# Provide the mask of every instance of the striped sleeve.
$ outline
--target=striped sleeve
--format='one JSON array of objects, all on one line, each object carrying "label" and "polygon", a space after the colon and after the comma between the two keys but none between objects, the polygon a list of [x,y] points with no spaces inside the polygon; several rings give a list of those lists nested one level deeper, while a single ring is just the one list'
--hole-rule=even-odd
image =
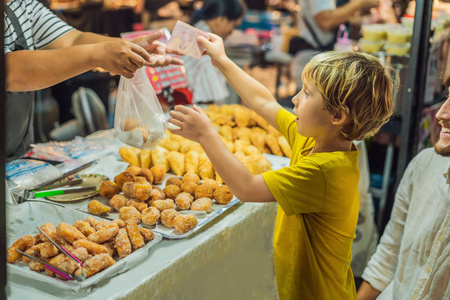
[{"label": "striped sleeve", "polygon": [[34,38],[34,42],[36,49],[41,49],[45,47],[61,36],[70,31],[73,30],[73,27],[67,24],[45,7],[41,3],[37,1],[31,1],[32,3],[31,16],[32,24],[31,28],[32,34]]}]

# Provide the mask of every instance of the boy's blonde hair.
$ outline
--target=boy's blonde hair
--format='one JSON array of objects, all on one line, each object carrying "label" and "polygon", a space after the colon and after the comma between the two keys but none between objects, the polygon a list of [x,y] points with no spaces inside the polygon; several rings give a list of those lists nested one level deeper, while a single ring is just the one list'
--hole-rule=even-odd
[{"label": "boy's blonde hair", "polygon": [[302,80],[312,81],[324,98],[324,108],[333,114],[341,112],[345,114],[350,121],[344,127],[342,131],[343,136],[349,140],[361,140],[376,133],[389,119],[392,114],[394,103],[392,79],[387,69],[380,63],[378,59],[371,55],[353,52],[323,52],[313,57],[311,61],[306,65],[302,74]]}]

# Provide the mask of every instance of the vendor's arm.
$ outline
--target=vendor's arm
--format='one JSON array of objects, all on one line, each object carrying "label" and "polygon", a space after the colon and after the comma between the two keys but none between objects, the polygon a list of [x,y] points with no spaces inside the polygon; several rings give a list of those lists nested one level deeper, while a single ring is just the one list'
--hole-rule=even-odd
[{"label": "vendor's arm", "polygon": [[172,130],[172,132],[197,142],[200,143],[215,169],[220,176],[236,197],[244,202],[274,202],[275,199],[270,192],[262,176],[263,175],[253,175],[245,165],[229,151],[218,134],[213,127],[206,113],[200,108],[196,106],[192,109],[183,106],[177,105],[174,111],[170,111],[171,118],[169,122],[181,128],[178,130]]},{"label": "vendor's arm", "polygon": [[322,30],[326,31],[330,31],[335,29],[341,24],[349,21],[356,11],[361,10],[367,10],[373,7],[377,7],[381,1],[377,0],[352,0],[347,3],[333,10],[326,10],[319,13],[314,17],[317,24]]},{"label": "vendor's arm", "polygon": [[363,282],[358,290],[357,299],[358,300],[375,300],[381,292],[378,290],[372,287],[368,282],[364,281]]},{"label": "vendor's arm", "polygon": [[222,39],[216,35],[212,34],[209,34],[210,38],[209,41],[202,37],[198,39],[205,47],[209,56],[211,57],[213,65],[217,67],[224,75],[228,82],[248,106],[272,125],[276,128],[276,114],[282,107],[275,99],[268,89],[249,75],[234,63],[226,56]]}]

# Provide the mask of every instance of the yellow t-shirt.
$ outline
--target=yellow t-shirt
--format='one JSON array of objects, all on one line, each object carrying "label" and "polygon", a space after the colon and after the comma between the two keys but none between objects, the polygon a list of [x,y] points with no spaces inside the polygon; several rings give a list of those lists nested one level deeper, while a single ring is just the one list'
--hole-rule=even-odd
[{"label": "yellow t-shirt", "polygon": [[301,136],[297,131],[296,116],[283,109],[277,113],[277,127],[288,141],[292,149],[292,155],[290,166],[276,171],[270,171],[262,175],[270,191],[279,204],[273,239],[275,271],[280,299],[312,299],[316,300],[337,299],[357,299],[353,275],[350,267],[352,239],[354,240],[359,208],[358,193],[359,170],[357,166],[358,151],[354,144],[351,151],[341,151],[309,154],[314,144],[314,139]]}]

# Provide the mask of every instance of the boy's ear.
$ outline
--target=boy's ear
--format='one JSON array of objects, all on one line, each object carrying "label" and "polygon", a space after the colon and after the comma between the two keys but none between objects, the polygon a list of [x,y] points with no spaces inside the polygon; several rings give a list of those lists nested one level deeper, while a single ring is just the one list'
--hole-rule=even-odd
[{"label": "boy's ear", "polygon": [[339,110],[333,114],[331,121],[333,125],[344,126],[347,120],[348,119],[346,114],[341,110]]}]

